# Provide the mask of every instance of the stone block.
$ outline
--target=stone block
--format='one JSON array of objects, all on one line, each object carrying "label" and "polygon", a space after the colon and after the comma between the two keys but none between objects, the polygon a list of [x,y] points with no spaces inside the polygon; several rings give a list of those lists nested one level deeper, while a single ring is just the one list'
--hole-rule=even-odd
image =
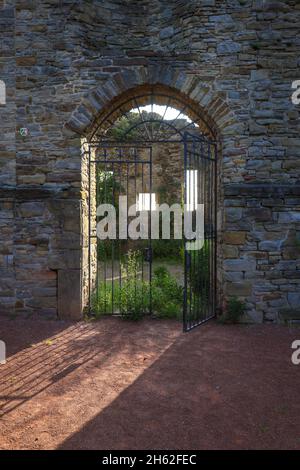
[{"label": "stone block", "polygon": [[300,309],[300,293],[296,292],[290,292],[292,293],[288,293],[288,301],[289,305],[293,308]]},{"label": "stone block", "polygon": [[159,34],[160,39],[166,39],[172,37],[174,33],[174,29],[173,26],[169,26],[162,29]]},{"label": "stone block", "polygon": [[246,237],[247,232],[243,231],[234,231],[230,232],[225,232],[223,236],[224,243],[231,245],[241,245],[245,243]]},{"label": "stone block", "polygon": [[269,252],[275,251],[279,251],[281,248],[283,240],[266,240],[261,242],[258,245],[259,250],[266,251],[271,251]]},{"label": "stone block", "polygon": [[225,281],[234,282],[238,281],[242,281],[243,279],[243,273],[241,272],[233,272],[227,271],[225,272],[224,273],[224,277]]},{"label": "stone block", "polygon": [[242,217],[243,209],[240,207],[229,207],[225,209],[225,213],[226,221],[229,222],[234,222],[240,220]]},{"label": "stone block", "polygon": [[289,247],[285,247],[282,252],[283,259],[286,260],[295,260],[299,258],[300,258],[300,248]]},{"label": "stone block", "polygon": [[241,48],[240,44],[231,40],[221,41],[217,46],[217,53],[221,55],[229,55],[238,53],[241,49]]},{"label": "stone block", "polygon": [[268,78],[268,70],[263,70],[259,69],[257,70],[253,70],[251,71],[250,80],[253,81],[257,81],[264,80]]},{"label": "stone block", "polygon": [[224,258],[237,258],[239,252],[237,247],[236,246],[224,245],[222,247],[222,253]]},{"label": "stone block", "polygon": [[248,281],[242,281],[238,282],[227,282],[225,285],[225,291],[227,295],[232,296],[244,296],[242,297],[250,296],[252,293],[252,283]]},{"label": "stone block", "polygon": [[63,319],[67,319],[78,320],[82,319],[81,291],[81,274],[80,270],[58,270],[58,314],[59,318]]},{"label": "stone block", "polygon": [[64,249],[66,250],[59,250],[55,252],[48,255],[48,265],[50,269],[58,270],[61,269],[65,270],[66,269],[80,269],[81,257],[81,250]]},{"label": "stone block", "polygon": [[252,159],[248,160],[246,165],[246,169],[253,170],[263,170],[270,169],[271,164],[270,161],[266,160],[262,159]]},{"label": "stone block", "polygon": [[249,309],[248,311],[247,309],[245,321],[248,319],[253,322],[256,323],[263,323],[264,319],[263,311],[258,310],[254,309]]},{"label": "stone block", "polygon": [[250,208],[245,210],[245,216],[248,217],[252,218],[256,221],[262,221],[260,222],[268,221],[272,219],[272,214],[270,209],[264,208]]},{"label": "stone block", "polygon": [[256,266],[256,261],[252,259],[242,258],[238,259],[228,259],[224,260],[224,267],[225,271],[246,272],[246,271],[255,270]]},{"label": "stone block", "polygon": [[300,211],[288,211],[286,212],[280,212],[278,215],[278,222],[281,223],[289,223],[291,222],[300,223]]},{"label": "stone block", "polygon": [[27,175],[19,176],[18,178],[18,182],[21,184],[40,184],[38,185],[45,183],[46,179],[46,176],[43,174],[37,174],[33,175]]},{"label": "stone block", "polygon": [[45,208],[44,204],[40,202],[28,202],[20,204],[19,208],[20,216],[28,218],[42,216]]},{"label": "stone block", "polygon": [[51,238],[51,245],[52,249],[57,250],[64,250],[66,249],[75,250],[81,247],[81,238],[80,234],[70,232],[66,232],[62,234],[54,234]]},{"label": "stone block", "polygon": [[36,296],[32,298],[25,301],[25,307],[29,307],[38,310],[45,308],[52,308],[56,309],[57,307],[57,300],[56,296],[46,297],[38,297]]}]

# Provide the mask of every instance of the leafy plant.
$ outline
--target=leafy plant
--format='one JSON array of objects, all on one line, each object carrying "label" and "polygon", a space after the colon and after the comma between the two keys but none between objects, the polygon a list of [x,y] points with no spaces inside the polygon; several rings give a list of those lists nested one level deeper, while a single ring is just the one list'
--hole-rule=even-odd
[{"label": "leafy plant", "polygon": [[159,266],[154,270],[154,274],[152,286],[152,307],[156,316],[162,318],[177,318],[181,315],[183,295],[183,289],[165,267]]},{"label": "leafy plant", "polygon": [[149,290],[150,286],[148,282],[138,279],[140,263],[141,261],[141,252],[129,250],[128,253],[126,262],[121,264],[121,274],[123,280],[120,291],[120,312],[124,318],[135,320],[140,319],[143,315],[149,311]]},{"label": "leafy plant", "polygon": [[232,324],[238,323],[245,312],[245,307],[246,309],[245,303],[237,298],[237,297],[234,296],[230,298],[229,299],[227,303],[224,317],[221,321],[224,323],[234,323]]},{"label": "leafy plant", "polygon": [[152,304],[152,311],[155,317],[160,318],[180,318],[182,310],[183,288],[177,284],[176,280],[165,267],[160,266],[154,270],[151,287],[151,295],[150,292],[150,282],[139,278],[139,272],[141,253],[137,251],[129,251],[126,262],[121,264],[122,282],[114,282],[114,284],[110,281],[105,283],[101,282],[92,297],[92,307],[97,317],[106,314],[110,314],[114,311],[120,313],[124,319],[138,320],[150,312],[150,307]]},{"label": "leafy plant", "polygon": [[182,246],[182,240],[176,239],[153,239],[152,242],[152,253],[154,259],[177,259],[181,252]]}]

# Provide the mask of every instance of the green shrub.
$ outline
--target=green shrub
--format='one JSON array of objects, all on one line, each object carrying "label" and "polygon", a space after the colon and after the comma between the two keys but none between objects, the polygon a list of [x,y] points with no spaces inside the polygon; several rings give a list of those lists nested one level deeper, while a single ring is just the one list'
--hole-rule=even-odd
[{"label": "green shrub", "polygon": [[182,240],[178,239],[154,239],[151,244],[152,248],[152,255],[154,260],[159,259],[177,259],[181,255],[182,249]]},{"label": "green shrub", "polygon": [[122,276],[122,281],[121,285],[115,281],[113,286],[111,281],[105,283],[101,282],[92,297],[92,308],[97,318],[104,314],[110,314],[114,312],[119,312],[123,318],[133,320],[138,320],[150,312],[150,301],[154,316],[158,318],[180,318],[182,311],[183,289],[165,267],[161,266],[157,267],[154,271],[151,288],[151,297],[150,294],[150,282],[138,278],[138,271],[139,267],[140,253],[129,251],[126,263],[122,264],[121,268]]},{"label": "green shrub", "polygon": [[149,311],[149,283],[138,278],[138,274],[141,261],[141,252],[129,250],[125,262],[121,264],[121,268],[122,282],[120,292],[120,304],[119,306],[121,315],[125,318],[133,320],[138,320],[146,313]]},{"label": "green shrub", "polygon": [[[120,294],[119,285],[115,284],[113,288],[111,281],[106,283],[102,282],[100,283],[97,290],[92,294],[91,303],[92,309],[97,317],[106,314],[111,314],[114,308],[118,305],[118,301]],[[114,306],[113,303],[113,298],[114,300]]]},{"label": "green shrub", "polygon": [[226,309],[224,317],[224,318],[220,320],[225,323],[234,323],[232,324],[238,323],[245,312],[245,303],[234,296],[229,299],[226,306]]},{"label": "green shrub", "polygon": [[178,303],[182,303],[183,295],[183,288],[178,284],[176,280],[164,266],[158,266],[154,271],[153,283],[153,287],[156,287],[162,290],[166,301],[171,300]]},{"label": "green shrub", "polygon": [[157,318],[174,319],[180,319],[182,315],[182,305],[179,304],[175,302],[169,301],[167,303],[161,304],[159,309],[156,313],[155,315]]},{"label": "green shrub", "polygon": [[135,281],[133,280],[129,280],[124,282],[120,290],[120,312],[123,318],[133,320],[137,320],[141,319],[144,315],[150,311],[149,290],[150,287],[148,282],[139,280]]}]

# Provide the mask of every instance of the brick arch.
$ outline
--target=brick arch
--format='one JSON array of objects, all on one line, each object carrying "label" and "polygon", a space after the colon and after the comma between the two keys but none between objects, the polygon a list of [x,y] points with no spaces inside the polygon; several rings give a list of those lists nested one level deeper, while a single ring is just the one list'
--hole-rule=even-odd
[{"label": "brick arch", "polygon": [[113,116],[114,120],[118,118],[117,108],[126,100],[131,108],[135,106],[130,105],[130,96],[138,92],[147,94],[151,87],[155,93],[167,93],[174,96],[174,101],[180,101],[188,105],[190,117],[196,121],[203,132],[210,137],[218,138],[222,135],[226,135],[237,121],[235,114],[228,106],[225,93],[216,91],[205,81],[193,74],[188,74],[169,67],[151,67],[145,68],[132,69],[115,74],[103,84],[89,93],[75,110],[66,124],[66,128],[90,139],[94,136],[101,123],[105,123],[105,118],[114,108],[116,112]]}]

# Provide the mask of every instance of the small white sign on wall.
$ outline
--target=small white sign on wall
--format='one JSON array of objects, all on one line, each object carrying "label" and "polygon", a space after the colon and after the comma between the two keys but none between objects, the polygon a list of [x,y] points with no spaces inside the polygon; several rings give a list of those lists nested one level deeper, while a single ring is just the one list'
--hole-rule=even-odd
[{"label": "small white sign on wall", "polygon": [[0,340],[0,365],[6,363],[6,346],[4,341]]}]

